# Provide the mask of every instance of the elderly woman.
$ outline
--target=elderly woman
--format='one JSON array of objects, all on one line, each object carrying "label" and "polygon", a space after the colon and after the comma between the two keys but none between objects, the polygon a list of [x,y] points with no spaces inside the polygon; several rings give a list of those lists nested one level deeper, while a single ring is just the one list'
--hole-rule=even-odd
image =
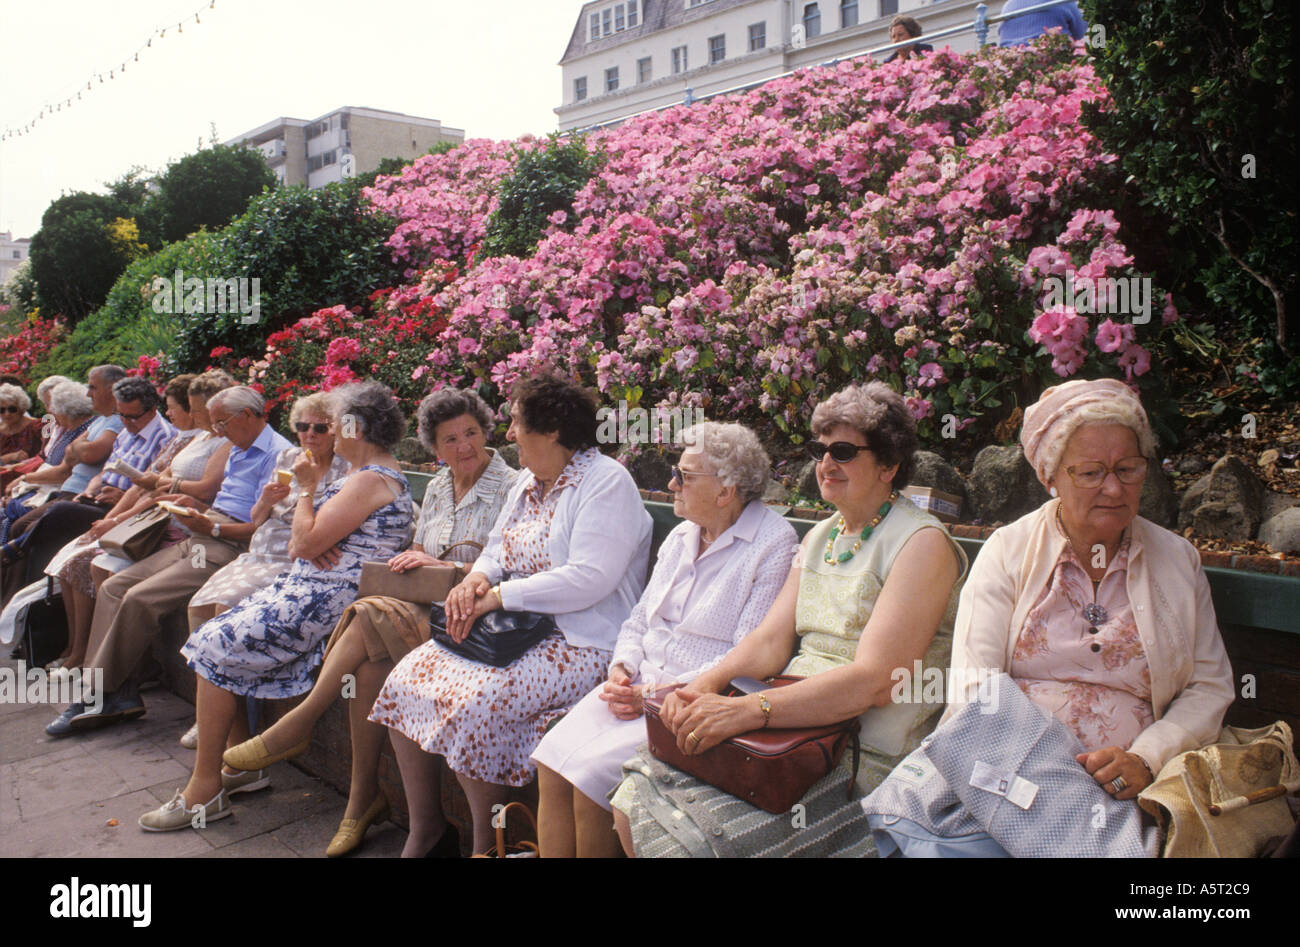
[{"label": "elderly woman", "polygon": [[1142,484],[1156,447],[1144,410],[1131,389],[1116,380],[1073,381],[1047,390],[1026,413],[1021,438],[1025,456],[1054,498],[1034,512],[992,533],[972,568],[957,617],[952,664],[954,679],[973,681],[986,669],[1007,671],[1030,699],[1064,723],[1087,749],[1077,762],[1115,799],[1134,799],[1173,755],[1215,741],[1233,695],[1231,668],[1217,627],[1209,586],[1196,549],[1189,542],[1137,515]]},{"label": "elderly woman", "polygon": [[21,462],[37,455],[40,451],[42,422],[38,419],[30,417],[27,413],[31,406],[31,400],[23,389],[13,384],[0,384],[0,464],[11,464]]},{"label": "elderly woman", "polygon": [[[861,715],[865,762],[857,782],[868,792],[927,734],[940,708],[922,704],[890,704],[896,668],[945,668],[965,556],[937,520],[900,497],[897,490],[908,482],[917,443],[914,421],[903,400],[883,383],[874,382],[840,391],[815,408],[809,452],[816,461],[820,492],[839,514],[810,529],[790,567],[783,588],[765,618],[721,662],[666,698],[661,717],[685,754],[701,754],[727,738],[767,726],[783,728],[825,725]],[[737,811],[746,828],[730,841],[737,854],[745,854],[744,845],[778,848],[795,833],[788,815],[771,816],[645,756],[624,766],[630,773],[614,797],[615,819],[628,854],[657,855],[673,853],[676,843],[645,805],[646,775],[651,769],[687,789],[696,823],[722,809]],[[805,677],[794,684],[743,696],[721,696],[734,677],[765,679],[780,673]],[[832,854],[801,847],[801,854]]]},{"label": "elderly woman", "polygon": [[539,840],[541,857],[613,857],[621,854],[608,797],[621,780],[621,765],[646,739],[641,696],[674,682],[685,682],[715,663],[758,624],[784,584],[797,540],[791,524],[764,506],[760,498],[770,476],[770,461],[754,433],[741,425],[704,422],[686,430],[681,438],[685,449],[670,481],[675,513],[684,519],[663,541],[651,581],[618,636],[606,683],[589,693],[541,742],[532,756],[539,769]]},{"label": "elderly woman", "polygon": [[[195,769],[187,786],[163,806],[142,816],[138,822],[146,831],[166,831],[188,827],[194,815],[202,813],[204,822],[223,818],[231,812],[221,772],[221,757],[235,726],[237,697],[286,698],[310,691],[312,674],[320,663],[326,637],[355,595],[362,561],[391,556],[406,542],[412,518],[409,488],[391,452],[403,434],[405,422],[390,390],[381,384],[366,381],[333,390],[335,452],[348,462],[350,473],[317,494],[316,487],[323,472],[303,453],[292,468],[298,483],[289,547],[294,565],[271,584],[193,632],[181,651],[199,677],[196,703],[199,731]],[[333,549],[338,555],[325,562],[321,557]]]},{"label": "elderly woman", "polygon": [[559,629],[502,669],[461,657],[433,639],[407,655],[388,677],[370,719],[389,727],[410,810],[410,831],[403,856],[459,856],[459,839],[442,811],[436,757],[443,757],[467,794],[472,815],[475,851],[487,849],[493,837],[492,806],[506,801],[509,786],[524,786],[535,777],[530,756],[550,723],[605,678],[618,632],[642,592],[649,553],[651,522],[630,475],[620,464],[596,451],[596,405],[587,391],[554,376],[524,379],[513,391],[508,438],[518,445],[520,462],[528,471],[512,489],[486,547],[469,576],[449,594],[445,604],[448,636],[462,642],[478,617],[498,608],[552,614]]},{"label": "elderly woman", "polygon": [[16,497],[27,493],[33,488],[55,489],[69,477],[76,462],[67,448],[89,428],[96,415],[95,408],[84,384],[69,381],[47,390],[47,407],[54,418],[57,431],[45,448],[44,463],[35,470],[10,483],[6,490],[7,495]]},{"label": "elderly woman", "polygon": [[[385,596],[367,596],[347,607],[330,640],[318,680],[310,695],[263,734],[226,752],[225,761],[237,769],[256,771],[306,750],[314,724],[352,680],[355,684],[348,703],[352,748],[352,775],[348,803],[342,823],[325,854],[334,858],[358,848],[368,827],[388,816],[388,803],[378,784],[379,759],[388,730],[366,718],[394,664],[430,638],[429,605]],[[445,465],[427,486],[411,547],[390,558],[389,569],[400,574],[423,566],[472,563],[495,521],[517,476],[497,452],[485,446],[493,423],[491,411],[475,392],[446,389],[433,393],[421,403],[418,414],[420,439]]]}]

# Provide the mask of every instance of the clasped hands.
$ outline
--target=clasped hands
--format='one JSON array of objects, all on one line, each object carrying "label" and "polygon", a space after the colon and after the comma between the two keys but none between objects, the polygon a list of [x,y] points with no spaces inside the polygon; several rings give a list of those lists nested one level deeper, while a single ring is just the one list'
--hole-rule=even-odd
[{"label": "clasped hands", "polygon": [[463,641],[476,621],[480,616],[503,607],[498,595],[492,592],[489,580],[483,573],[476,572],[469,575],[449,592],[444,605],[448,635],[457,643]]},{"label": "clasped hands", "polygon": [[731,737],[764,727],[766,719],[756,697],[752,695],[728,697],[694,688],[692,683],[672,691],[665,700],[660,716],[665,725],[676,738],[679,749],[688,756],[702,753]]},{"label": "clasped hands", "polygon": [[[1152,782],[1152,776],[1143,760],[1139,757],[1116,746],[1110,746],[1088,753],[1078,754],[1075,758],[1107,793],[1117,800],[1135,799],[1144,788]],[[1117,788],[1114,781],[1118,776],[1121,788]]]}]

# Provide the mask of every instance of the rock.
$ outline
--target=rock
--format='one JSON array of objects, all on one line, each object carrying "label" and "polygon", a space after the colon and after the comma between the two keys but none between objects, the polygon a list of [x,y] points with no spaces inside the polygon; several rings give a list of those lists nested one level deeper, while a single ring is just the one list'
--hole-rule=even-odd
[{"label": "rock", "polygon": [[1259,531],[1258,539],[1276,551],[1286,553],[1300,553],[1300,507],[1291,507],[1263,522]]},{"label": "rock", "polygon": [[762,497],[763,502],[771,504],[787,505],[789,501],[787,488],[779,481],[775,479],[770,479]]},{"label": "rock", "polygon": [[914,469],[909,486],[931,487],[962,498],[968,496],[965,482],[958,472],[938,454],[930,451],[920,450],[914,454]]},{"label": "rock", "polygon": [[1300,497],[1268,490],[1264,497],[1262,512],[1262,520],[1267,521],[1282,512],[1293,507],[1300,506]]},{"label": "rock", "polygon": [[1191,528],[1198,535],[1208,538],[1231,540],[1248,540],[1254,537],[1262,518],[1262,508],[1265,491],[1263,484],[1244,462],[1234,455],[1227,454],[1215,462],[1208,473],[1190,487],[1181,501],[1178,519],[1179,531]]},{"label": "rock", "polygon": [[436,458],[417,437],[408,436],[402,439],[394,452],[396,459],[402,462],[412,464],[422,464],[434,462]]},{"label": "rock", "polygon": [[507,465],[516,470],[520,468],[517,445],[510,442],[506,442],[495,447],[495,448]]},{"label": "rock", "polygon": [[820,499],[820,492],[816,472],[817,463],[809,459],[800,469],[795,484],[796,491],[804,498],[815,501]]},{"label": "rock", "polygon": [[1047,492],[1041,485],[1018,445],[984,447],[977,456],[966,488],[971,512],[984,523],[1010,522],[1040,506],[1049,499]]},{"label": "rock", "polygon": [[1139,506],[1139,515],[1163,527],[1172,527],[1177,520],[1179,509],[1178,497],[1171,484],[1168,476],[1160,465],[1152,463],[1148,467],[1148,471],[1141,492]]},{"label": "rock", "polygon": [[1206,471],[1210,466],[1208,462],[1202,458],[1197,456],[1188,456],[1180,459],[1175,466],[1175,471],[1181,474],[1190,475],[1200,474]]},{"label": "rock", "polygon": [[656,491],[667,491],[671,474],[671,468],[675,463],[674,454],[661,447],[654,446],[624,447],[617,457],[627,468],[632,475],[635,483],[642,489]]}]

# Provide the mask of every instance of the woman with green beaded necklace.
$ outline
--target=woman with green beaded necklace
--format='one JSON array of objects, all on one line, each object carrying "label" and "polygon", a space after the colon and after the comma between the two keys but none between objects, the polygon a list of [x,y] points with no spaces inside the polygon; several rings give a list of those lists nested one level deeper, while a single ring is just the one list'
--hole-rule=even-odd
[{"label": "woman with green beaded necklace", "polygon": [[[790,728],[823,725],[861,715],[863,755],[857,787],[869,793],[936,725],[943,699],[911,701],[923,688],[899,687],[900,671],[910,683],[919,661],[923,670],[947,668],[958,595],[968,562],[940,522],[897,494],[911,475],[917,442],[914,419],[898,394],[877,381],[838,392],[815,408],[809,452],[816,460],[819,489],[837,513],[809,531],[795,557],[784,587],[764,620],[716,666],[667,698],[661,715],[685,754],[701,754],[728,737],[764,727]],[[728,852],[786,854],[785,845],[797,845],[799,854],[870,854],[868,833],[827,832],[826,850],[812,848],[786,814],[755,830],[755,808],[747,806]],[[637,796],[647,770],[665,765],[642,757],[624,766],[628,776],[612,800],[625,849],[643,856],[674,854],[676,843]],[[685,812],[693,824],[715,824],[738,808],[734,799],[703,783],[685,793],[700,810]],[[720,694],[737,677],[765,679],[782,672],[807,679],[781,688],[735,697]],[[851,821],[862,812],[855,802],[845,807],[842,781],[835,812],[826,813],[823,822]],[[904,702],[890,700],[901,691]]]}]

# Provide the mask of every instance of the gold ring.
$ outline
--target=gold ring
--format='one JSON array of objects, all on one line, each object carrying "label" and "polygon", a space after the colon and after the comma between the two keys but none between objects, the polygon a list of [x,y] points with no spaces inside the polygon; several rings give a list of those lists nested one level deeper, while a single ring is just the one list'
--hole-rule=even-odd
[{"label": "gold ring", "polygon": [[701,741],[693,730],[688,735],[688,739],[695,741],[696,745]]}]

